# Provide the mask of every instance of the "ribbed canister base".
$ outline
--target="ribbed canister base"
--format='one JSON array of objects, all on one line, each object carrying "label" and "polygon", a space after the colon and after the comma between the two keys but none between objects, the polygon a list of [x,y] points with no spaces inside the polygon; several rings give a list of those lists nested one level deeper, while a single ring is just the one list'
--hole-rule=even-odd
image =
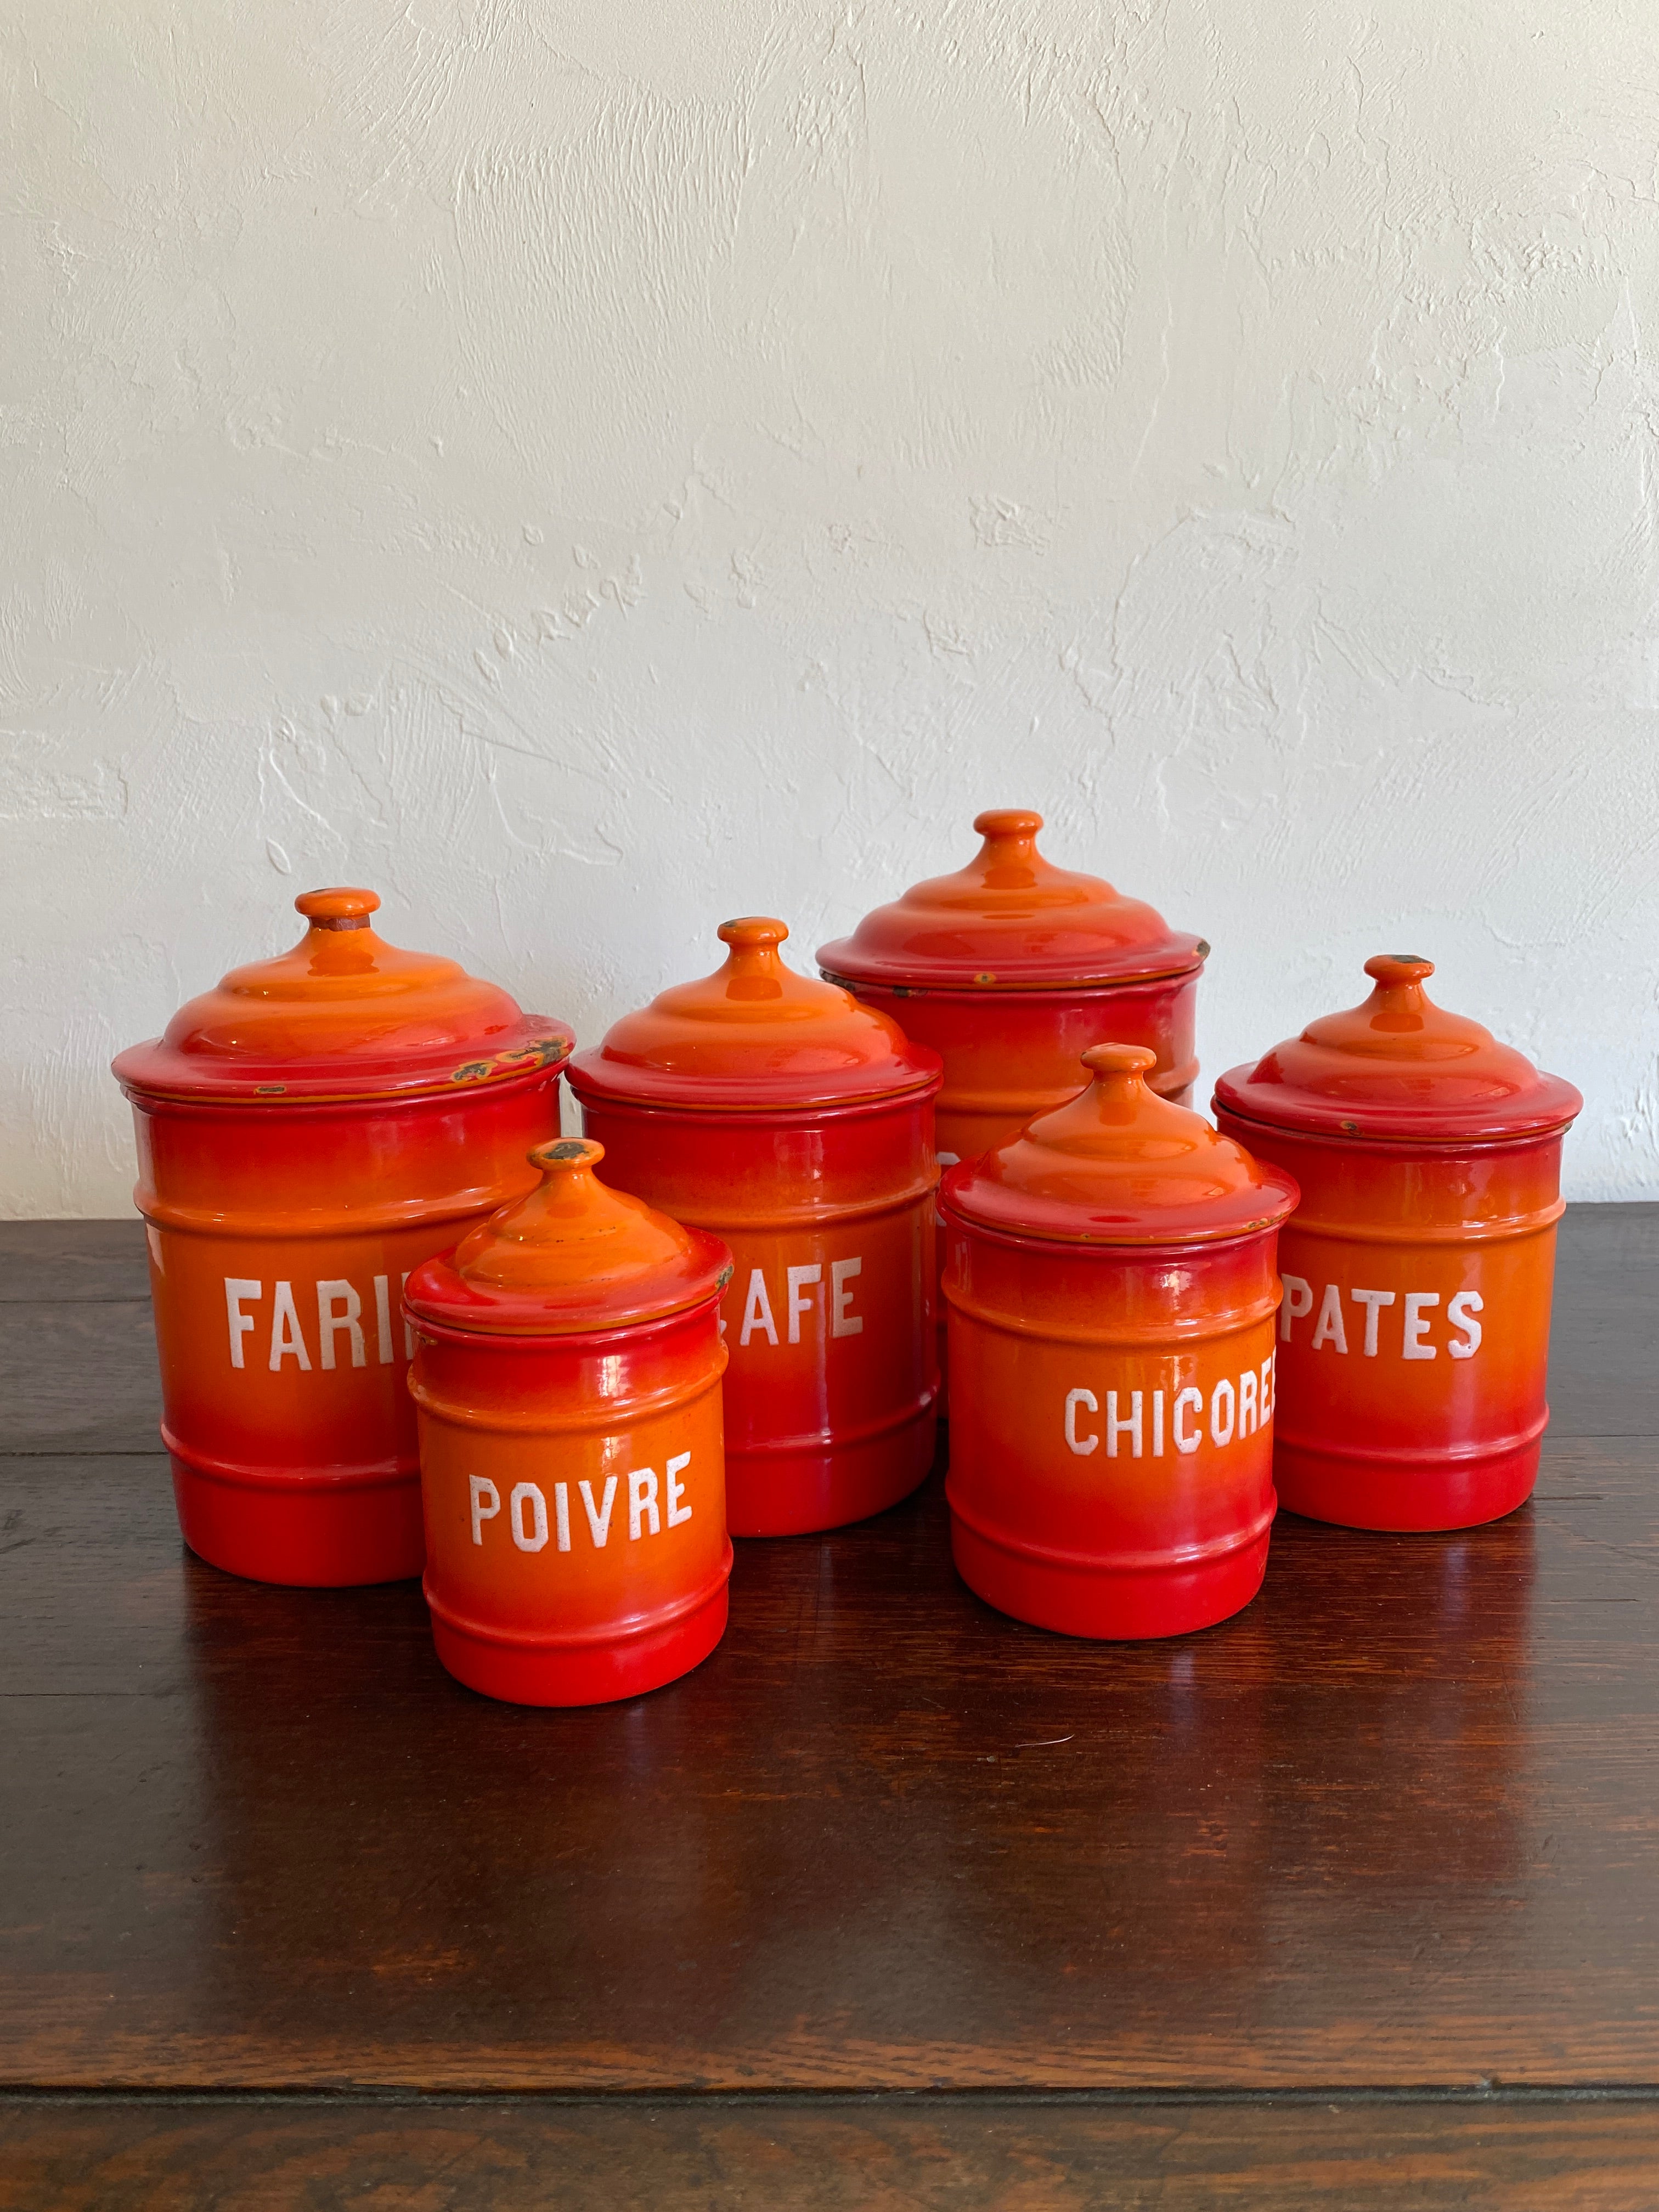
[{"label": "ribbed canister base", "polygon": [[733,1537],[764,1537],[820,1533],[868,1518],[907,1498],[925,1480],[933,1461],[937,1418],[931,1401],[924,1408],[872,1435],[840,1441],[833,1447],[790,1448],[786,1443],[745,1452],[727,1443],[726,1456],[727,1526]]},{"label": "ribbed canister base", "polygon": [[730,1547],[718,1587],[665,1622],[600,1638],[574,1639],[509,1638],[483,1630],[428,1601],[436,1655],[447,1671],[467,1687],[503,1702],[550,1707],[588,1705],[623,1700],[661,1688],[696,1668],[716,1649],[727,1624]]},{"label": "ribbed canister base", "polygon": [[1441,1532],[1478,1526],[1504,1516],[1526,1502],[1536,1482],[1540,1451],[1539,1434],[1486,1454],[1439,1456],[1427,1451],[1392,1455],[1382,1452],[1340,1455],[1299,1447],[1280,1437],[1275,1442],[1274,1479],[1281,1506],[1304,1517],[1358,1529],[1398,1533]]},{"label": "ribbed canister base", "polygon": [[1265,1574],[1272,1518],[1203,1554],[1115,1563],[1012,1542],[969,1522],[951,1504],[952,1551],[957,1571],[973,1592],[999,1610],[1033,1626],[1097,1640],[1141,1640],[1190,1633],[1215,1625],[1243,1609],[1257,1595]]},{"label": "ribbed canister base", "polygon": [[210,1467],[184,1456],[168,1437],[173,1489],[181,1533],[189,1548],[209,1564],[246,1579],[279,1585],[316,1588],[367,1585],[417,1577],[424,1565],[424,1540],[418,1472],[374,1474],[340,1479],[262,1470],[252,1479],[231,1468]]}]

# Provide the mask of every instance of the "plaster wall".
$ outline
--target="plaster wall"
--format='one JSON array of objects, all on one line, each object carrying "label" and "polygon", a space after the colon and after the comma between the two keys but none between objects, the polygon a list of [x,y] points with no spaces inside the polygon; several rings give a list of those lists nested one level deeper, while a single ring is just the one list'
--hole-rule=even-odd
[{"label": "plaster wall", "polygon": [[1439,994],[1582,1085],[1589,1103],[1567,1153],[1573,1195],[1659,1195],[1659,624],[1655,465],[1659,416],[1659,22],[1650,0],[1403,0],[1382,11],[1347,0],[944,0],[927,9],[806,0],[13,0],[0,24],[0,549],[1,1213],[120,1212],[131,1181],[131,1130],[106,1063],[229,965],[290,942],[297,891],[341,879],[379,887],[388,936],[457,955],[591,1040],[643,994],[715,964],[714,924],[734,911],[783,914],[799,963],[878,899],[969,856],[979,806],[1036,805],[1054,860],[1102,872],[1214,942],[1199,1032],[1207,1075],[1362,993],[1365,955],[1403,947],[1440,962]]}]

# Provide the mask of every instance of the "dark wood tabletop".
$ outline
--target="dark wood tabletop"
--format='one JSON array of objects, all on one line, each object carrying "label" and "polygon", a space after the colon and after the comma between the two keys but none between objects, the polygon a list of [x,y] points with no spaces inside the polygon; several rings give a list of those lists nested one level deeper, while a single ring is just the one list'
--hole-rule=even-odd
[{"label": "dark wood tabletop", "polygon": [[1490,1528],[1444,1537],[1360,1535],[1280,1517],[1261,1598],[1219,1629],[1164,1644],[1096,1646],[1020,1627],[975,1601],[953,1577],[939,1474],[905,1506],[836,1535],[739,1545],[726,1642],[679,1685],[624,1705],[559,1714],[491,1705],[438,1668],[416,1585],[313,1594],[236,1582],[182,1549],[161,1455],[140,1230],[131,1223],[0,1226],[0,2207],[579,2208],[1197,2205],[1644,2207],[1659,2202],[1659,1206],[1574,1207],[1563,1226],[1545,1466],[1532,1505]]}]

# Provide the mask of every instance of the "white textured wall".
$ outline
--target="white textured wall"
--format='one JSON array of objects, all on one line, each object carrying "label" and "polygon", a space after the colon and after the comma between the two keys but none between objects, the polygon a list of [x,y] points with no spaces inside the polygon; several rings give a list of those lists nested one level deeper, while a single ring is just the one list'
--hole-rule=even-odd
[{"label": "white textured wall", "polygon": [[5,931],[0,1212],[120,1212],[131,1174],[126,1115],[105,1064],[232,963],[289,941],[295,891],[343,878],[381,888],[389,935],[458,954],[591,1039],[641,994],[713,964],[713,926],[734,910],[786,915],[799,958],[908,880],[966,859],[978,806],[1040,805],[1053,858],[1098,869],[1214,940],[1199,1037],[1209,1074],[1360,992],[1363,957],[1403,945],[1440,960],[1444,996],[1582,1085],[1589,1103],[1567,1157],[1577,1195],[1658,1194],[1659,648],[1654,477],[1659,419],[1659,20],[1651,0],[978,0],[922,7],[734,0],[13,0],[1,23],[0,802]]}]

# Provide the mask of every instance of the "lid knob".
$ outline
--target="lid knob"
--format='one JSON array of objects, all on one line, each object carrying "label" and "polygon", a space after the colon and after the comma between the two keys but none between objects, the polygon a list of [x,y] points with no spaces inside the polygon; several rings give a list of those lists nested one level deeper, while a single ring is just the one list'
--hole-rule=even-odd
[{"label": "lid knob", "polygon": [[731,950],[721,975],[728,1000],[772,1000],[782,997],[787,974],[779,957],[778,947],[789,935],[787,926],[779,919],[763,916],[744,916],[727,921],[719,927],[718,936]]},{"label": "lid knob", "polygon": [[1435,972],[1435,963],[1419,954],[1395,954],[1373,956],[1364,963],[1364,972],[1383,986],[1420,984]]},{"label": "lid knob", "polygon": [[1091,1047],[1081,1055],[1082,1062],[1100,1081],[1111,1077],[1124,1077],[1139,1082],[1157,1065],[1158,1053],[1149,1047],[1104,1042]]},{"label": "lid knob", "polygon": [[378,894],[368,889],[349,887],[330,887],[307,891],[295,898],[295,907],[313,928],[338,931],[369,928],[369,916],[382,904]]},{"label": "lid knob", "polygon": [[745,916],[727,921],[720,925],[717,933],[720,939],[738,951],[776,947],[789,937],[787,925],[776,918],[760,916]]},{"label": "lid knob", "polygon": [[560,1139],[543,1145],[532,1151],[527,1157],[532,1164],[539,1167],[549,1178],[568,1175],[577,1170],[594,1168],[605,1155],[605,1146],[596,1140],[583,1139]]}]

